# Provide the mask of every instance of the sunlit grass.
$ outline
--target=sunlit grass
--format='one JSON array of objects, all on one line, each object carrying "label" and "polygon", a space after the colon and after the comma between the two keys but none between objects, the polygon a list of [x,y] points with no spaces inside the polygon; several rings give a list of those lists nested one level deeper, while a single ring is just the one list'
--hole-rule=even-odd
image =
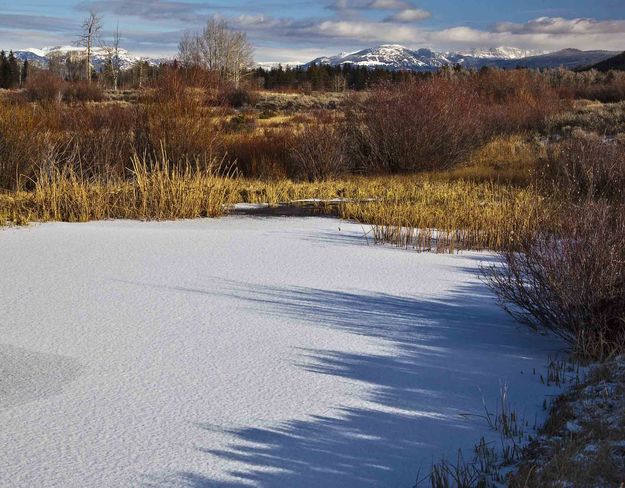
[{"label": "sunlit grass", "polygon": [[315,198],[322,200],[343,199],[339,207],[339,216],[372,225],[372,235],[375,241],[421,250],[450,251],[465,249],[500,249],[514,244],[515,237],[534,229],[538,222],[544,224],[552,210],[552,204],[531,187],[523,188],[507,184],[461,180],[447,181],[418,176],[390,176],[370,178],[361,177],[312,183],[296,183],[286,180],[275,182],[243,181],[240,190],[240,200],[252,203],[276,203]]},{"label": "sunlit grass", "polygon": [[110,177],[85,178],[70,168],[40,171],[33,190],[0,195],[0,222],[22,224],[34,221],[39,222],[53,221],[82,222],[93,220],[118,219],[166,220],[189,218],[215,217],[223,214],[229,195],[235,195],[239,180],[224,175],[218,164],[206,169],[191,164],[174,165],[164,156],[150,168],[145,160],[138,157],[133,158],[133,173],[131,178]]},{"label": "sunlit grass", "polygon": [[168,220],[186,218],[215,217],[226,214],[229,205],[236,202],[282,204],[304,199],[341,200],[332,210],[340,217],[372,225],[372,237],[376,241],[419,250],[450,251],[465,249],[501,249],[513,243],[515,235],[532,230],[537,223],[544,220],[549,204],[534,189],[494,183],[459,180],[445,181],[419,176],[354,177],[346,179],[310,183],[287,180],[265,182],[231,177],[216,169],[204,170],[187,165],[181,168],[170,166],[166,159],[151,169],[139,158],[135,158],[133,178],[128,179],[112,178],[84,179],[69,169],[40,175],[34,191],[0,195],[0,220],[21,225],[31,221],[56,221],[79,222],[108,219]]}]

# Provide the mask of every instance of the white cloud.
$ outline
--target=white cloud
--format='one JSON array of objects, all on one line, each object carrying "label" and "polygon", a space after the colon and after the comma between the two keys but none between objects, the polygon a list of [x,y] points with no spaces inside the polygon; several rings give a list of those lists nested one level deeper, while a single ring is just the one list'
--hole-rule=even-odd
[{"label": "white cloud", "polygon": [[294,48],[284,47],[262,46],[257,49],[256,61],[260,63],[280,63],[294,65],[304,64],[311,60],[328,54],[327,50],[320,47],[316,48]]},{"label": "white cloud", "polygon": [[384,20],[387,22],[401,22],[401,23],[421,21],[431,17],[431,13],[425,10],[421,9],[404,9],[392,15]]},{"label": "white cloud", "polygon": [[621,51],[625,48],[625,20],[600,21],[595,19],[566,19],[558,17],[541,17],[524,23],[511,23],[505,22],[496,24],[492,30],[479,30],[467,27],[455,27],[430,33],[429,38],[434,44],[470,47],[491,47],[505,45],[526,48],[552,50],[567,48],[576,48],[585,50],[598,49]]},{"label": "white cloud", "polygon": [[518,34],[540,34],[561,35],[574,34],[579,35],[596,34],[625,33],[625,20],[615,20],[601,21],[590,18],[583,18],[567,19],[560,17],[541,17],[522,24],[517,23],[503,22],[496,24],[495,31],[500,32]]},{"label": "white cloud", "polygon": [[[371,20],[362,17],[354,18],[302,19],[274,18],[263,16],[245,16],[234,20],[234,26],[246,30],[252,38],[293,43],[309,48],[318,46],[325,49],[327,53],[332,53],[334,48],[340,50],[356,47],[367,47],[373,44],[386,43],[401,43],[413,48],[424,47],[439,49],[509,46],[529,49],[554,50],[565,48],[623,50],[625,46],[625,20],[600,21],[595,19],[566,19],[558,17],[542,17],[523,23],[497,23],[492,28],[482,30],[464,26],[457,26],[439,30],[433,30],[408,23],[423,19],[428,14],[417,9],[411,9],[417,11],[402,15],[403,10],[381,21]],[[376,0],[380,2],[393,2],[396,0]]]},{"label": "white cloud", "polygon": [[340,38],[370,42],[395,42],[414,43],[424,40],[423,31],[414,27],[389,23],[384,23],[364,21],[324,21],[317,25],[311,27],[311,31],[330,38]]},{"label": "white cloud", "polygon": [[[223,14],[229,10],[218,10],[233,27],[247,32],[252,42],[257,48],[257,58],[265,60],[275,59],[288,61],[307,59],[310,54],[331,54],[339,51],[360,49],[383,43],[400,43],[412,48],[457,49],[480,47],[512,46],[526,49],[555,50],[564,48],[625,50],[625,20],[602,20],[587,18],[540,17],[524,22],[500,22],[484,29],[458,25],[436,30],[417,23],[429,17],[431,13],[415,6],[417,2],[405,0],[335,0],[330,6],[332,13],[322,17],[308,18],[274,17],[252,10],[243,15]],[[198,2],[190,0],[92,0],[79,3],[78,8],[101,7],[105,14],[114,14],[119,17],[127,48],[157,55],[174,53],[183,29],[200,29],[213,11],[214,0]],[[69,43],[76,36],[75,19],[62,18],[28,17],[16,23],[16,16],[8,15],[4,22],[0,17],[0,40],[5,48],[33,46],[56,43]],[[387,16],[383,19],[379,11],[386,11]],[[136,23],[136,17],[142,18],[144,23]],[[133,20],[124,22],[124,17],[129,17]]]},{"label": "white cloud", "polygon": [[410,47],[427,47],[439,49],[509,46],[531,49],[552,50],[570,47],[582,49],[601,49],[624,50],[625,21],[599,21],[592,19],[584,19],[538,18],[523,24],[499,23],[489,30],[481,30],[464,26],[460,26],[439,30],[431,30],[389,18],[382,21],[375,21],[363,19],[327,19],[298,21],[290,19],[274,19],[266,17],[259,17],[253,23],[248,20],[240,24],[240,28],[247,28],[252,36],[260,36],[264,39],[280,38],[311,45],[325,46],[328,51],[335,45],[340,49],[349,46],[359,45],[363,47],[375,43],[402,43]]},{"label": "white cloud", "polygon": [[410,4],[400,0],[373,0],[367,7],[375,9],[398,10],[410,8]]},{"label": "white cloud", "polygon": [[443,44],[449,43],[460,44],[464,43],[469,44],[489,43],[493,41],[494,37],[492,33],[467,27],[452,27],[454,28],[445,29],[440,31],[430,32],[429,38],[436,43]]}]

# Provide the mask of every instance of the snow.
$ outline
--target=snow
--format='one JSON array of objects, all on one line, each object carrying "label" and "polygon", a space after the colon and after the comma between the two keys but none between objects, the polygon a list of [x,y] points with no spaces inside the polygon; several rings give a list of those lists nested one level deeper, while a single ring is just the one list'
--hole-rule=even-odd
[{"label": "snow", "polygon": [[307,65],[321,65],[328,64],[334,66],[345,64],[351,64],[359,66],[378,67],[384,67],[390,69],[410,69],[417,70],[428,69],[433,70],[448,65],[459,64],[466,64],[472,67],[479,67],[491,61],[501,61],[519,59],[543,53],[538,51],[525,50],[512,47],[504,47],[481,49],[474,49],[457,52],[439,52],[425,48],[414,50],[395,44],[384,44],[375,47],[348,54],[342,53],[336,56],[328,57],[321,57],[312,61]]},{"label": "snow", "polygon": [[463,51],[457,54],[480,59],[502,59],[509,60],[522,59],[527,57],[540,55],[546,53],[546,51],[522,49],[512,47],[503,46],[499,47],[493,48],[474,49]]},{"label": "snow", "polygon": [[532,423],[549,391],[531,369],[541,370],[560,343],[522,329],[500,310],[477,275],[480,262],[494,259],[487,254],[435,255],[368,245],[361,226],[329,218],[229,218],[159,223],[119,221],[79,224],[54,223],[0,231],[0,338],[0,486],[9,487],[149,486],[154,487],[409,487],[444,453],[454,459],[458,448],[470,449],[482,437],[497,439],[478,416],[483,414],[482,396],[494,412],[501,383],[508,384],[512,405]]},{"label": "snow", "polygon": [[[62,46],[48,46],[41,49],[33,48],[29,48],[25,50],[16,50],[15,54],[17,58],[23,60],[27,59],[42,64],[48,64],[50,56],[57,56],[66,57],[73,53],[85,53],[85,47],[68,45]],[[160,59],[146,58],[131,54],[126,50],[121,48],[117,50],[121,70],[130,69],[137,61],[145,61],[152,65],[156,66],[169,60],[164,58]],[[92,47],[93,63],[96,69],[101,69],[109,57],[110,48],[104,47]]]},{"label": "snow", "polygon": [[248,210],[253,210],[266,209],[270,207],[269,204],[265,203],[238,203],[231,206],[231,210],[239,210],[243,211]]},{"label": "snow", "polygon": [[42,49],[32,48],[28,48],[24,50],[24,52],[28,52],[34,54],[35,56],[42,57],[46,57],[47,53],[49,52],[45,49],[47,48]]}]

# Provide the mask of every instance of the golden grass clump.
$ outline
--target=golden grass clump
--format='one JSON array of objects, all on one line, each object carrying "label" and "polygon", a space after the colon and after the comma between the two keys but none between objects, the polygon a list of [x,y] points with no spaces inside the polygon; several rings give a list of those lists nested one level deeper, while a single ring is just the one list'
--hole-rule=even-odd
[{"label": "golden grass clump", "polygon": [[184,218],[214,217],[222,215],[230,197],[236,194],[238,181],[223,172],[218,164],[205,168],[193,164],[173,165],[163,152],[162,158],[150,167],[144,158],[134,156],[132,177],[124,179],[116,176],[85,178],[71,168],[41,170],[36,180],[34,190],[27,192],[18,192],[0,196],[0,222],[21,224],[33,221],[43,222],[50,221],[83,222],[93,220],[116,219],[141,219],[170,220]]},{"label": "golden grass clump", "polygon": [[417,183],[404,194],[399,193],[390,198],[375,200],[371,202],[346,203],[342,208],[342,216],[372,225],[372,232],[375,242],[388,243],[421,251],[452,252],[460,250],[504,249],[514,245],[515,237],[532,231],[539,222],[546,222],[549,206],[535,191],[493,184],[462,181],[446,182],[423,180]]},{"label": "golden grass clump", "polygon": [[534,139],[524,134],[515,134],[507,136],[499,136],[494,138],[477,150],[468,158],[468,162],[451,170],[428,174],[432,178],[455,180],[461,179],[476,181],[492,181],[520,186],[526,186],[534,180],[537,170],[537,162],[546,156],[546,146]]},{"label": "golden grass clump", "polygon": [[339,205],[330,209],[341,217],[372,225],[372,235],[375,243],[389,243],[398,246],[440,252],[451,252],[464,249],[501,249],[514,245],[516,237],[532,231],[540,224],[546,225],[556,206],[532,188],[521,188],[508,184],[462,180],[447,181],[416,175],[406,176],[356,177],[307,183],[284,180],[268,182],[244,180],[238,191],[240,201],[252,203],[286,203],[304,199],[318,199],[322,201],[341,199]]},{"label": "golden grass clump", "polygon": [[237,202],[278,204],[307,199],[334,200],[335,204],[327,209],[341,217],[372,225],[372,234],[376,243],[389,243],[398,246],[440,252],[452,252],[465,249],[502,249],[514,244],[515,237],[532,230],[540,222],[544,224],[550,204],[534,190],[493,183],[433,180],[416,175],[408,176],[357,177],[319,182],[295,182],[285,179],[267,182],[237,178],[220,171],[218,163],[207,169],[188,164],[180,166],[172,165],[164,153],[158,163],[151,167],[144,158],[134,157],[132,178],[115,177],[85,179],[70,169],[41,172],[33,191],[0,195],[0,222],[25,223],[29,221],[59,221],[78,222],[107,219],[154,219],[158,220],[220,216],[226,213],[229,205]]}]

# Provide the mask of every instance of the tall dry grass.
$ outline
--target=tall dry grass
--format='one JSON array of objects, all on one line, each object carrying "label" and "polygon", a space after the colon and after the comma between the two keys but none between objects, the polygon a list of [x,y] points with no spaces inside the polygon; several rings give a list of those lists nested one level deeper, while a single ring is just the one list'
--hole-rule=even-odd
[{"label": "tall dry grass", "polygon": [[415,249],[419,251],[451,252],[462,250],[507,249],[514,246],[519,235],[524,235],[535,229],[539,222],[545,222],[550,211],[550,204],[534,190],[490,183],[479,183],[459,180],[450,182],[425,180],[416,182],[411,186],[386,198],[366,203],[346,203],[342,210],[342,216],[372,225],[372,234],[375,242],[388,243],[401,247]]},{"label": "tall dry grass", "polygon": [[532,190],[486,182],[432,180],[418,176],[353,177],[313,182],[296,182],[285,179],[274,181],[249,180],[226,175],[217,163],[207,169],[200,165],[172,165],[165,155],[156,166],[139,157],[133,158],[133,175],[130,179],[115,176],[86,179],[71,169],[52,169],[39,175],[33,191],[0,195],[0,220],[24,223],[31,221],[64,221],[75,222],[106,219],[173,219],[221,216],[226,213],[229,205],[238,202],[279,204],[307,199],[334,200],[334,204],[327,209],[338,216],[372,226],[371,239],[378,244],[386,243],[421,251],[452,252],[468,249],[502,249],[513,245],[517,235],[529,232],[548,207],[542,197]]},{"label": "tall dry grass", "polygon": [[238,180],[225,172],[215,160],[211,166],[194,163],[172,164],[164,151],[156,163],[134,155],[132,162],[132,176],[123,178],[115,175],[93,177],[87,178],[70,167],[59,168],[53,166],[39,171],[33,190],[0,194],[0,221],[17,223],[54,221],[79,222],[94,220],[118,219],[165,220],[222,216],[231,197],[237,194]]},{"label": "tall dry grass", "polygon": [[497,136],[468,156],[467,161],[447,171],[435,171],[427,173],[428,178],[442,180],[464,180],[478,182],[493,182],[503,184],[510,184],[521,187],[526,187],[535,183],[539,168],[539,162],[545,159],[547,154],[547,145],[528,134],[513,134],[504,136]]},{"label": "tall dry grass", "polygon": [[352,219],[372,226],[371,237],[373,242],[390,244],[421,251],[452,252],[462,250],[504,249],[514,245],[518,237],[534,230],[540,221],[544,226],[559,204],[544,197],[532,187],[523,188],[517,186],[486,181],[450,180],[413,175],[409,176],[351,177],[310,182],[243,180],[239,190],[239,200],[252,203],[286,203],[302,199],[339,200],[330,210],[347,219]]}]

